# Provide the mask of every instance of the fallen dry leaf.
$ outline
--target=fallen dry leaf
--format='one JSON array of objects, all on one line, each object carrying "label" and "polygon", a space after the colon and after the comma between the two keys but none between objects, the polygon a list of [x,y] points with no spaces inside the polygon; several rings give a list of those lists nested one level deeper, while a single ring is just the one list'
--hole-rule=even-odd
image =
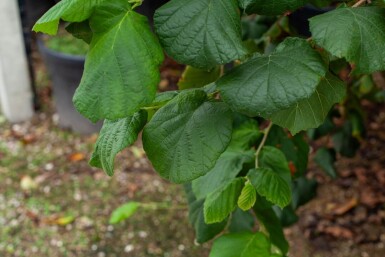
[{"label": "fallen dry leaf", "polygon": [[62,217],[61,217],[56,220],[56,224],[61,225],[59,226],[64,226],[71,223],[75,220],[75,217],[71,215],[68,216]]},{"label": "fallen dry leaf", "polygon": [[68,224],[70,224],[75,221],[75,217],[71,215],[65,216],[59,216],[59,214],[53,214],[48,217],[46,217],[41,221],[45,224],[50,225],[54,225],[65,226]]},{"label": "fallen dry leaf", "polygon": [[357,198],[353,198],[351,199],[342,205],[339,206],[334,209],[333,213],[336,215],[342,215],[346,213],[358,205],[358,201]]},{"label": "fallen dry leaf", "polygon": [[85,159],[85,155],[82,153],[73,153],[75,154],[71,154],[69,157],[69,160],[72,162],[76,162],[81,161]]},{"label": "fallen dry leaf", "polygon": [[30,176],[26,175],[21,178],[20,185],[21,189],[25,191],[29,191],[37,188],[38,185],[37,184]]},{"label": "fallen dry leaf", "polygon": [[349,239],[353,238],[354,235],[352,231],[346,228],[338,226],[328,226],[330,227],[325,227],[321,232],[325,233],[337,238],[342,238]]},{"label": "fallen dry leaf", "polygon": [[371,208],[373,208],[377,206],[378,204],[382,204],[385,203],[385,196],[380,194],[382,193],[380,192],[377,193],[372,190],[373,189],[368,188],[367,190],[363,190],[361,193],[360,198],[361,203]]},{"label": "fallen dry leaf", "polygon": [[25,145],[30,144],[36,141],[37,139],[37,137],[35,135],[31,134],[27,134],[25,135],[21,138],[21,142]]}]

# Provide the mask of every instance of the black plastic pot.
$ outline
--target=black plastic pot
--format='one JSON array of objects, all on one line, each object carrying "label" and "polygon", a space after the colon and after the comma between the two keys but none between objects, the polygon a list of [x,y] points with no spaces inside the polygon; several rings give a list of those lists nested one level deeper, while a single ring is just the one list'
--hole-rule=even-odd
[{"label": "black plastic pot", "polygon": [[39,50],[43,58],[53,83],[53,96],[56,109],[59,119],[59,126],[63,128],[68,128],[76,132],[83,134],[89,134],[97,132],[100,130],[102,124],[101,122],[94,124],[79,114],[74,107],[72,100],[75,91],[80,83],[84,68],[85,58],[86,57],[69,55],[54,51],[47,48],[40,37],[37,41]]},{"label": "black plastic pot", "polygon": [[310,37],[311,35],[310,29],[309,26],[309,19],[315,16],[325,13],[334,9],[334,7],[332,7],[318,8],[311,5],[306,5],[306,6],[294,12],[289,16],[289,20],[290,24],[293,28],[295,28],[299,35],[306,37]]}]

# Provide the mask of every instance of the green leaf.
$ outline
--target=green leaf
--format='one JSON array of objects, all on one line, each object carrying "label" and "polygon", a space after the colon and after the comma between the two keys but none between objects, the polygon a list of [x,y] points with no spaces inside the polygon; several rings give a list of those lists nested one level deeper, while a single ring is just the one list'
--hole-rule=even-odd
[{"label": "green leaf", "polygon": [[265,168],[269,168],[279,175],[279,176],[285,180],[287,184],[291,184],[291,175],[287,160],[283,152],[275,147],[269,146],[264,146],[260,152],[258,160],[259,167]]},{"label": "green leaf", "polygon": [[283,254],[288,253],[289,245],[284,235],[282,226],[280,221],[271,207],[266,207],[266,202],[263,198],[259,197],[256,203],[253,208],[256,216],[259,222],[261,223],[268,233],[270,238],[271,242],[280,249]]},{"label": "green leaf", "polygon": [[374,0],[372,1],[373,5],[382,6],[380,7],[385,7],[385,0]]},{"label": "green leaf", "polygon": [[248,176],[251,182],[256,189],[259,194],[263,196],[268,200],[275,204],[276,204],[282,208],[289,204],[291,200],[291,191],[290,187],[286,181],[276,173],[269,168],[259,168],[250,170]]},{"label": "green leaf", "polygon": [[247,50],[243,45],[241,37],[241,25],[237,1],[233,0],[171,0],[156,11],[154,18],[154,22],[156,31],[165,50],[169,55],[177,61],[194,67],[208,70],[220,64],[224,64],[239,58],[247,54]]},{"label": "green leaf", "polygon": [[152,32],[145,17],[132,11],[129,3],[125,0],[117,0],[101,6],[94,13],[90,19],[90,26],[94,33],[85,65],[84,75],[74,97],[74,104],[79,112],[94,122],[104,118],[112,120],[125,117],[133,114],[141,107],[151,104],[155,97],[157,85],[160,79],[160,75],[158,69],[164,58],[162,49]]},{"label": "green leaf", "polygon": [[254,163],[255,150],[250,150],[252,144],[261,136],[257,122],[253,120],[243,122],[233,130],[231,142],[225,152],[220,156],[212,170],[211,170],[205,175],[196,179],[192,183],[192,187],[195,194],[198,199],[205,198],[208,194],[229,183],[236,177],[246,164]]},{"label": "green leaf", "polygon": [[32,29],[36,32],[42,32],[47,34],[54,35],[57,33],[60,19],[69,22],[80,22],[85,20],[89,18],[94,10],[95,7],[106,1],[107,0],[62,0],[53,7],[40,18],[36,23]]},{"label": "green leaf", "polygon": [[316,43],[337,57],[343,57],[350,62],[355,64],[354,74],[371,73],[377,71],[385,70],[385,50],[384,52],[385,38],[384,36],[385,32],[385,9],[377,7],[359,7],[357,8],[339,8],[321,15],[314,17],[310,19],[310,29],[312,33],[312,37]]},{"label": "green leaf", "polygon": [[270,131],[267,141],[266,140],[266,145],[270,145],[275,147],[281,150],[285,154],[286,158],[289,162],[290,170],[294,177],[298,177],[304,175],[307,169],[309,151],[310,151],[308,143],[305,140],[303,134],[298,134],[294,136],[289,135],[285,130],[278,126],[274,125]]},{"label": "green leaf", "polygon": [[272,207],[274,211],[278,217],[281,223],[282,227],[288,227],[296,223],[299,219],[292,205],[289,205],[282,209],[276,206],[274,206]]},{"label": "green leaf", "polygon": [[254,157],[255,151],[251,150],[247,151],[231,149],[227,149],[219,158],[216,163],[213,169],[210,170],[207,174],[203,176],[198,178],[192,182],[192,186],[194,193],[198,199],[204,198],[210,193],[227,184],[233,180],[243,168],[244,164],[254,162]]},{"label": "green leaf", "polygon": [[259,125],[257,121],[253,120],[247,120],[234,130],[232,137],[232,139],[230,143],[229,148],[236,149],[244,149],[246,150],[251,148],[257,141],[262,135],[262,134],[259,129]]},{"label": "green leaf", "polygon": [[213,192],[208,195],[205,201],[204,206],[204,212],[205,222],[208,224],[224,221],[231,212],[235,210],[237,205],[237,201],[241,193],[242,189],[244,185],[244,178],[237,178],[230,183],[221,188],[220,188]]},{"label": "green leaf", "polygon": [[231,217],[231,221],[228,230],[231,233],[248,232],[252,232],[254,228],[255,224],[255,219],[253,215],[250,211],[242,211],[242,210],[238,208],[232,213]]},{"label": "green leaf", "polygon": [[311,200],[316,196],[317,192],[317,181],[313,179],[308,179],[304,177],[301,177],[293,181],[292,192],[293,196],[292,197],[292,204],[294,208],[297,208],[305,204]]},{"label": "green leaf", "polygon": [[189,207],[189,221],[193,226],[195,230],[196,236],[196,241],[199,243],[203,243],[209,241],[222,231],[226,227],[227,221],[225,221],[218,223],[210,224],[206,224],[204,220],[204,210],[203,212],[204,204],[204,199],[196,199],[191,187],[191,184],[185,184],[184,187],[187,195]]},{"label": "green leaf", "polygon": [[125,148],[130,145],[134,143],[137,139],[139,133],[142,129],[146,123],[147,119],[147,114],[145,111],[141,111],[131,116],[117,120],[105,120],[98,139],[96,143],[95,148],[90,161],[90,165],[101,168],[109,175],[112,176],[114,172],[114,160],[117,154]]},{"label": "green leaf", "polygon": [[179,80],[178,85],[179,90],[182,90],[194,88],[200,88],[213,82],[217,80],[219,77],[221,73],[221,68],[218,66],[214,67],[212,70],[208,71],[200,69],[195,68],[188,65],[182,75],[181,79]]},{"label": "green leaf", "polygon": [[346,90],[343,82],[332,74],[328,73],[325,78],[323,78],[313,94],[309,98],[300,100],[287,109],[274,113],[274,114],[265,116],[265,118],[273,120],[271,121],[278,125],[289,129],[292,134],[296,134],[300,131],[318,127],[323,123],[329,112],[329,111],[334,104],[339,102],[345,97]]},{"label": "green leaf", "polygon": [[166,92],[157,93],[155,98],[151,105],[149,106],[162,106],[164,105],[177,96],[180,93],[177,91],[164,91]]},{"label": "green leaf", "polygon": [[299,8],[303,6],[309,2],[309,0],[240,0],[240,6],[245,9],[248,14],[273,15],[279,15]]},{"label": "green leaf", "polygon": [[334,149],[343,156],[350,157],[350,158],[354,157],[356,153],[360,146],[360,142],[356,139],[358,138],[353,137],[353,126],[352,122],[349,120],[344,123],[343,127],[332,136],[333,146],[334,144]]},{"label": "green leaf", "polygon": [[76,38],[84,40],[86,43],[90,44],[92,40],[93,34],[93,33],[90,27],[89,22],[87,19],[86,21],[80,22],[74,22],[69,24],[66,28],[67,32],[71,33]]},{"label": "green leaf", "polygon": [[111,224],[116,224],[121,222],[129,218],[133,215],[134,215],[140,205],[140,203],[136,202],[130,202],[123,205],[122,205],[116,209],[115,209],[111,215],[109,222]]},{"label": "green leaf", "polygon": [[328,175],[332,178],[336,178],[337,177],[337,173],[334,164],[336,160],[336,154],[334,150],[335,149],[330,149],[323,147],[319,149],[318,149],[314,158],[314,160],[326,173]]},{"label": "green leaf", "polygon": [[304,40],[296,38],[288,38],[276,48],[275,52],[269,55],[257,55],[245,63],[235,68],[218,80],[217,85],[225,102],[229,104],[232,109],[250,116],[266,116],[288,108],[300,100],[308,98],[313,94],[322,77],[326,74],[326,68],[319,54]]},{"label": "green leaf", "polygon": [[206,94],[200,90],[193,90],[191,91],[183,91],[167,104],[158,111],[144,129],[143,136],[143,140],[144,148],[148,156],[154,167],[162,177],[170,180],[175,183],[181,183],[193,180],[204,175],[212,169],[220,155],[224,152],[231,139],[232,125],[232,114],[226,104],[213,100],[208,100]]},{"label": "green leaf", "polygon": [[212,257],[270,257],[270,250],[271,244],[267,237],[263,234],[259,232],[254,234],[247,232],[242,233],[237,233],[224,235],[215,240],[211,251],[209,256]]},{"label": "green leaf", "polygon": [[333,0],[310,0],[310,4],[314,6],[319,8],[326,7],[330,5],[335,1]]},{"label": "green leaf", "polygon": [[256,199],[256,191],[254,186],[248,181],[243,188],[241,194],[238,199],[238,207],[244,211],[246,211],[252,208],[255,203]]}]

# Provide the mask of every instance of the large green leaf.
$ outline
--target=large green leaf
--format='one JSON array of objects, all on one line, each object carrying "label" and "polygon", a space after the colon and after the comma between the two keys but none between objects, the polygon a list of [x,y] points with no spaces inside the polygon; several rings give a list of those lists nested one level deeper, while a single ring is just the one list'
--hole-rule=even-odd
[{"label": "large green leaf", "polygon": [[79,112],[94,122],[104,118],[113,120],[131,115],[140,108],[151,103],[155,97],[157,85],[160,78],[158,67],[163,61],[163,52],[156,38],[152,33],[146,18],[132,11],[129,3],[125,0],[117,0],[101,6],[95,11],[90,20],[90,26],[94,33],[85,65],[84,75],[74,97],[74,104]]},{"label": "large green leaf", "polygon": [[142,129],[146,123],[147,119],[147,114],[145,111],[141,111],[131,116],[117,120],[105,120],[98,139],[96,143],[95,148],[90,161],[90,165],[101,168],[109,175],[113,175],[114,171],[114,160],[116,155],[125,148],[135,142],[138,136],[138,134]]},{"label": "large green leaf", "polygon": [[343,57],[350,62],[355,64],[355,68],[354,72],[358,74],[367,73],[371,73],[376,71],[385,70],[385,53],[384,49],[385,41],[385,9],[377,7],[360,7],[358,8],[339,8],[330,12],[314,17],[310,21],[310,28],[315,42],[337,57]]},{"label": "large green leaf", "polygon": [[182,76],[178,82],[178,86],[179,90],[182,90],[194,88],[200,88],[211,83],[215,81],[219,78],[221,71],[221,67],[217,66],[212,69],[208,71],[200,69],[195,68],[190,66],[187,66],[184,71],[182,75]]},{"label": "large green leaf", "polygon": [[216,163],[213,169],[212,169],[205,175],[197,179],[192,182],[192,186],[194,193],[198,199],[205,198],[208,194],[225,185],[232,181],[238,174],[242,169],[245,163],[250,163],[254,161],[254,157],[255,151],[251,150],[246,151],[233,149],[227,149],[219,158]]},{"label": "large green leaf", "polygon": [[254,14],[252,13],[263,15],[279,15],[296,9],[305,5],[310,0],[240,0],[240,6],[245,9],[248,14]]},{"label": "large green leaf", "polygon": [[241,25],[239,13],[236,0],[172,0],[156,11],[154,18],[155,28],[160,40],[166,51],[170,56],[179,62],[190,65],[197,68],[210,69],[220,64],[224,64],[241,57],[248,53],[243,44],[241,38]]},{"label": "large green leaf", "polygon": [[36,23],[32,29],[36,32],[41,32],[53,35],[57,34],[60,19],[69,22],[80,22],[85,20],[89,18],[94,10],[95,6],[99,5],[107,0],[62,0],[53,7],[42,16]]},{"label": "large green leaf", "polygon": [[220,222],[227,218],[228,215],[235,210],[237,205],[237,201],[240,195],[245,182],[243,178],[237,178],[228,184],[223,187],[216,190],[208,195],[205,201],[204,206],[204,214],[205,222],[208,224]]},{"label": "large green leaf", "polygon": [[249,172],[248,176],[251,182],[254,186],[259,194],[263,196],[268,200],[282,208],[286,206],[290,203],[291,199],[291,189],[288,183],[279,175],[275,172],[269,168],[256,168],[258,169],[253,169]]},{"label": "large green leaf", "polygon": [[209,256],[212,257],[270,257],[271,251],[270,253],[271,244],[267,237],[263,234],[259,232],[254,234],[247,232],[237,233],[224,235],[215,240],[211,251]]},{"label": "large green leaf", "polygon": [[226,226],[227,222],[225,221],[218,223],[210,224],[206,224],[204,220],[204,210],[203,212],[204,204],[204,199],[196,199],[191,187],[190,183],[184,186],[187,196],[189,207],[189,221],[193,226],[195,230],[196,236],[196,241],[199,243],[203,243],[209,241],[222,231]]},{"label": "large green leaf", "polygon": [[328,114],[330,109],[335,103],[339,102],[344,98],[346,90],[343,82],[332,74],[328,73],[325,78],[323,78],[313,94],[309,98],[301,100],[295,103],[289,108],[264,117],[271,119],[273,123],[289,129],[292,134],[296,134],[300,131],[320,126],[324,121]]},{"label": "large green leaf", "polygon": [[224,103],[213,100],[209,100],[204,92],[200,90],[194,90],[190,91],[183,91],[167,104],[158,111],[144,129],[143,136],[143,140],[144,148],[148,156],[154,167],[159,173],[163,177],[173,182],[180,183],[190,181],[204,175],[212,169],[220,155],[224,152],[231,139],[232,125],[232,115],[230,110]]},{"label": "large green leaf", "polygon": [[287,39],[277,47],[276,51],[269,55],[257,55],[245,63],[235,68],[218,80],[217,85],[225,102],[227,102],[234,110],[251,116],[270,115],[275,112],[288,108],[300,100],[308,98],[313,94],[322,77],[326,74],[326,68],[319,54],[304,40],[296,38]]}]

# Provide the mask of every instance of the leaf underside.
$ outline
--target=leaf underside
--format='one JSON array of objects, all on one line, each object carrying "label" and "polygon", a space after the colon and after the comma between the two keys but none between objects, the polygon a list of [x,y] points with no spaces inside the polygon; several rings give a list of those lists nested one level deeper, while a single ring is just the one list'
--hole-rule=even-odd
[{"label": "leaf underside", "polygon": [[147,114],[145,111],[141,111],[131,116],[117,120],[105,120],[102,128],[100,132],[99,137],[96,143],[95,148],[90,161],[90,165],[101,168],[109,175],[112,176],[114,172],[114,160],[116,155],[125,148],[135,142],[138,136],[138,134],[142,129],[146,123],[147,119]]}]

